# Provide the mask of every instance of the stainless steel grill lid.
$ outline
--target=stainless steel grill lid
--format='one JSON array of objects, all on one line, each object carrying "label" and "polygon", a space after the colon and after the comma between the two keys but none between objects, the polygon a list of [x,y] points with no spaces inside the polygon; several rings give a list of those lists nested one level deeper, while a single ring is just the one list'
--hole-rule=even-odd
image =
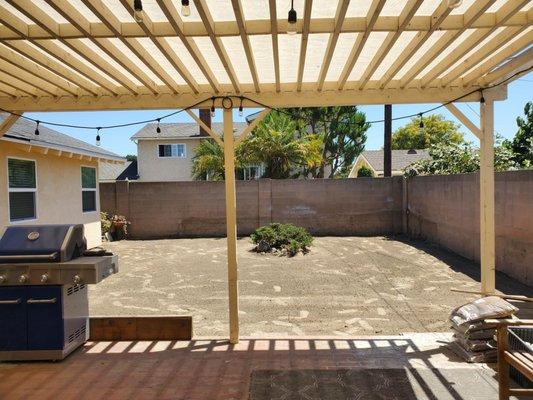
[{"label": "stainless steel grill lid", "polygon": [[81,223],[76,225],[54,225],[12,226],[7,228],[3,236],[0,240],[0,263],[11,262],[9,263],[18,262],[38,261],[49,262],[64,262],[81,256],[86,249],[86,240],[84,236],[84,227]]}]

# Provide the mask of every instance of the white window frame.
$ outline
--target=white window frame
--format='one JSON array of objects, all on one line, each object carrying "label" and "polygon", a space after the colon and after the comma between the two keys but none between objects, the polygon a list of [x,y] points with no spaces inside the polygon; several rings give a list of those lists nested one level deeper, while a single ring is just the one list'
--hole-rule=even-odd
[{"label": "white window frame", "polygon": [[[93,213],[98,211],[98,191],[97,193],[98,185],[98,170],[95,166],[87,165],[81,165],[80,168],[80,185],[82,190],[81,207],[82,214],[86,214]],[[95,171],[95,188],[83,188],[83,177],[82,170],[83,168],[87,168],[94,169]],[[87,192],[86,191],[95,193],[95,208],[94,210],[90,210],[84,211],[83,208],[83,192]]]},{"label": "white window frame", "polygon": [[[187,147],[185,143],[162,143],[164,144],[159,143],[156,148],[158,158],[164,159],[175,158],[187,158]],[[159,147],[160,146],[181,146],[179,145],[183,146],[183,156],[172,156],[174,155],[168,156],[160,156]],[[172,149],[171,152],[172,154]]]},{"label": "white window frame", "polygon": [[[252,164],[245,166],[243,169],[243,180],[258,180],[264,174],[265,170],[264,165],[262,164]],[[258,174],[253,178],[250,177],[250,171],[252,168],[257,169]]]},{"label": "white window frame", "polygon": [[[7,172],[6,181],[8,192],[7,200],[8,206],[8,216],[10,224],[21,224],[32,221],[36,221],[38,218],[38,177],[37,160],[19,157],[6,157],[6,170]],[[28,161],[34,162],[35,176],[35,188],[10,188],[9,181],[9,159],[15,160]],[[9,194],[17,192],[34,192],[34,217],[32,218],[17,219],[13,220],[11,219],[10,204],[10,198]]]}]

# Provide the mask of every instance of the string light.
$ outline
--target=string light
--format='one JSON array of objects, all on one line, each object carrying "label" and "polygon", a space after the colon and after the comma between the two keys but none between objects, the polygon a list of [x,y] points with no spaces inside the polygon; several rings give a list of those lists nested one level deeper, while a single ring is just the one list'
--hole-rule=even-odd
[{"label": "string light", "polygon": [[291,8],[288,13],[288,24],[287,33],[290,35],[295,35],[296,33],[297,12],[294,8],[294,0],[291,0]]},{"label": "string light", "polygon": [[40,122],[38,119],[36,122],[36,128],[34,132],[34,133],[37,137],[40,133],[39,130],[39,126]]},{"label": "string light", "polygon": [[420,117],[419,128],[419,132],[422,136],[424,133],[424,129],[423,114],[421,113],[419,115]]},{"label": "string light", "polygon": [[160,122],[160,118],[157,119],[157,124],[156,131],[157,133],[161,133]]},{"label": "string light", "polygon": [[243,97],[240,97],[240,103],[238,111],[238,114],[241,118],[243,115]]},{"label": "string light", "polygon": [[212,103],[210,111],[211,109],[211,116],[214,117],[215,117],[215,97],[212,97]]},{"label": "string light", "polygon": [[462,0],[448,0],[448,7],[451,8],[457,8],[461,6],[462,2]]},{"label": "string light", "polygon": [[134,14],[135,20],[138,22],[142,22],[142,13],[143,9],[142,0],[134,0],[133,2]]},{"label": "string light", "polygon": [[481,92],[480,102],[482,105],[485,104],[485,99],[483,95],[483,91],[481,89],[480,94]]},{"label": "string light", "polygon": [[97,128],[96,143],[97,146],[100,146],[101,144],[101,140],[100,135],[99,133],[101,128]]},{"label": "string light", "polygon": [[190,7],[189,0],[181,0],[182,8],[181,7],[181,12],[182,16],[186,17],[190,16]]}]

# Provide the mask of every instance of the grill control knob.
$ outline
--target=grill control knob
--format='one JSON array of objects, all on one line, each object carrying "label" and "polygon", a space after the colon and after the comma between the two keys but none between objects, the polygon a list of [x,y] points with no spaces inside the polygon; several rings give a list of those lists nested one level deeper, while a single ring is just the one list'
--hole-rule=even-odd
[{"label": "grill control knob", "polygon": [[75,284],[80,284],[82,282],[82,278],[78,275],[75,275],[73,278],[74,285]]},{"label": "grill control knob", "polygon": [[0,275],[0,284],[5,283],[7,281],[7,277],[4,275]]},{"label": "grill control knob", "polygon": [[47,283],[49,280],[49,275],[46,273],[42,275],[41,278],[41,283]]},{"label": "grill control knob", "polygon": [[28,276],[25,274],[21,274],[19,278],[19,282],[22,283],[22,284],[27,282],[28,280]]}]

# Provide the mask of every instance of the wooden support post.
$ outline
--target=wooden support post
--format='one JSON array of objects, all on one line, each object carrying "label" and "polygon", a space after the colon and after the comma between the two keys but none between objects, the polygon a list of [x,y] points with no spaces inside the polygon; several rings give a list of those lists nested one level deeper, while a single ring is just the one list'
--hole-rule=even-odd
[{"label": "wooden support post", "polygon": [[480,106],[481,127],[480,150],[480,253],[481,275],[481,292],[486,295],[495,293],[495,204],[494,161],[494,133],[493,129],[494,121],[494,101],[488,98]]},{"label": "wooden support post", "polygon": [[384,177],[392,177],[392,153],[391,146],[392,124],[392,105],[386,103],[384,106],[384,161]]},{"label": "wooden support post", "polygon": [[225,176],[226,210],[227,240],[228,287],[229,293],[229,312],[230,334],[230,342],[234,344],[239,342],[238,300],[237,263],[237,242],[236,199],[235,169],[234,156],[234,141],[232,108],[224,110],[223,116],[224,122],[224,142]]},{"label": "wooden support post", "polygon": [[2,137],[15,123],[20,117],[19,115],[9,114],[0,125],[0,137]]}]

